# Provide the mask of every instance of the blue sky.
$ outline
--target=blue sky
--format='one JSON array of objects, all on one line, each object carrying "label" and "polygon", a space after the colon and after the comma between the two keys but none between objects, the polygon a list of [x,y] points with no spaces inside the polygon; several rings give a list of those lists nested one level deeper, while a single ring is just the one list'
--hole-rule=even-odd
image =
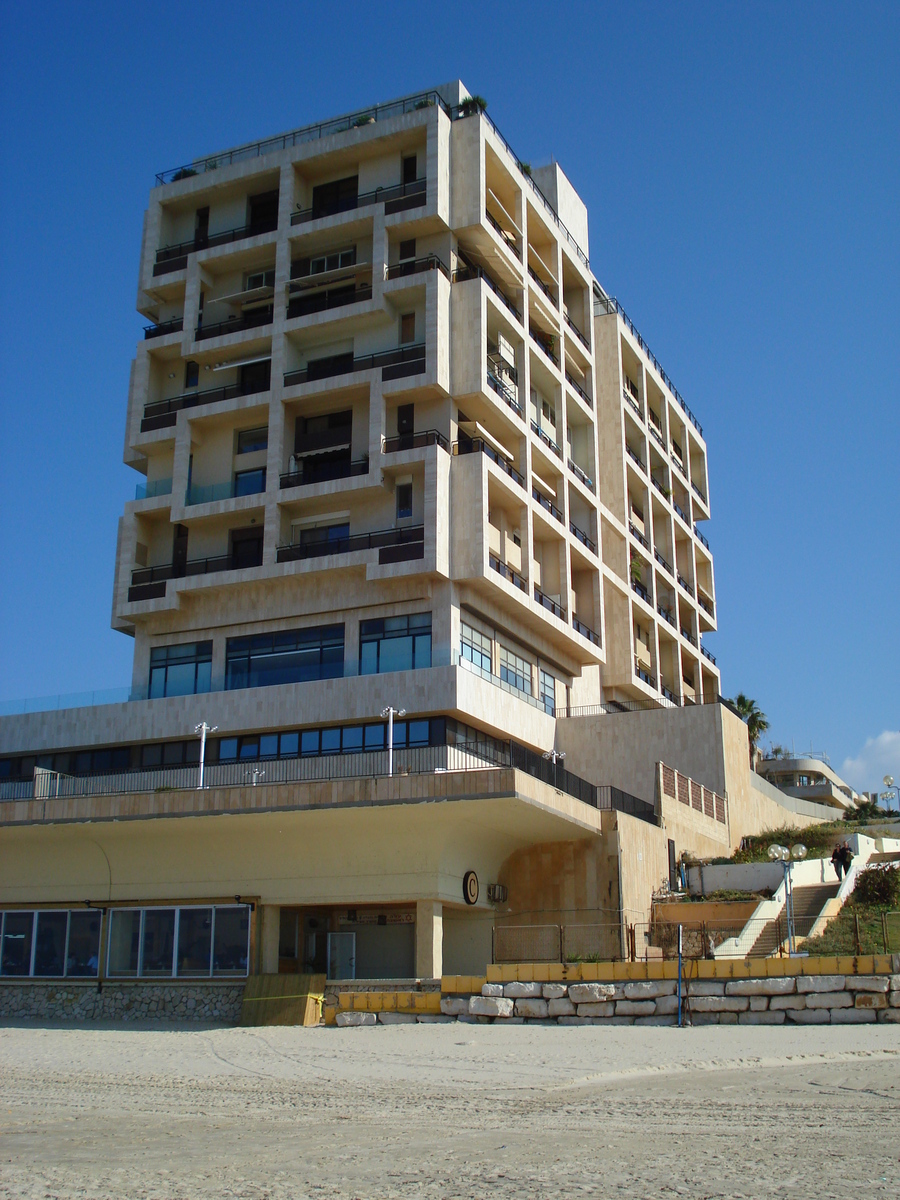
[{"label": "blue sky", "polygon": [[608,291],[617,295],[704,426],[708,446],[720,633],[709,641],[723,668],[723,692],[751,694],[770,717],[774,741],[824,749],[863,786],[874,787],[887,768],[900,778],[898,603],[900,592],[900,431],[897,281],[900,264],[900,5],[858,4],[421,4],[173,4],[6,5],[0,31],[2,311],[0,315],[0,554],[0,699],[123,685],[130,680],[131,640],[108,628],[117,519],[138,478],[121,461],[128,371],[143,321],[134,309],[142,214],[156,170],[457,77],[488,100],[490,113],[524,161],[559,160],[590,208],[592,267]]}]

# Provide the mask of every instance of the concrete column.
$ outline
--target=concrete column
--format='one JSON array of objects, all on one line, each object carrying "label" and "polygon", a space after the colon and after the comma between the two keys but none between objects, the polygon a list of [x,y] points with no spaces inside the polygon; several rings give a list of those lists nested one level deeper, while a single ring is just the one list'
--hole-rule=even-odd
[{"label": "concrete column", "polygon": [[262,923],[260,961],[260,971],[264,974],[277,974],[279,965],[280,907],[275,905],[262,905]]},{"label": "concrete column", "polygon": [[442,972],[442,903],[427,900],[419,900],[416,906],[416,978],[432,979],[441,977]]}]

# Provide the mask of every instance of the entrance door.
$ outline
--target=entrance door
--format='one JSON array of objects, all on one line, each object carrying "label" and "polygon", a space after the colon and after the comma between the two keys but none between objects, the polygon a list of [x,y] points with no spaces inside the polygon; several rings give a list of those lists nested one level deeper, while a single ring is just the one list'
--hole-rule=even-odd
[{"label": "entrance door", "polygon": [[327,978],[335,980],[344,979],[351,980],[355,978],[356,954],[356,934],[352,932],[328,933],[328,963]]},{"label": "entrance door", "polygon": [[188,527],[177,523],[173,532],[173,577],[178,578],[184,577],[186,571],[188,540]]}]

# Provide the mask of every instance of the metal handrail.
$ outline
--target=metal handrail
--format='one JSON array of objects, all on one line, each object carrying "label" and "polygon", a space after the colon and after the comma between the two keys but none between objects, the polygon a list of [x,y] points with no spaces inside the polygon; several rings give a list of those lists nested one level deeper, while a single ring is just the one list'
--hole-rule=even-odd
[{"label": "metal handrail", "polygon": [[492,569],[498,572],[501,576],[521,590],[527,593],[527,582],[520,574],[507,564],[491,553],[489,556],[489,563]]},{"label": "metal handrail", "polygon": [[343,287],[324,288],[316,291],[306,291],[302,294],[289,295],[285,318],[289,320],[329,310],[367,301],[372,299],[373,291],[371,284],[364,284],[350,290]]},{"label": "metal handrail", "polygon": [[694,588],[688,580],[678,572],[676,572],[678,584],[690,595],[694,597]]},{"label": "metal handrail", "polygon": [[592,553],[596,554],[597,550],[596,543],[571,520],[569,526],[570,532],[576,537],[578,541],[585,545]]},{"label": "metal handrail", "polygon": [[593,481],[570,457],[566,462],[570,470],[576,477],[589,491],[593,491],[594,486]]},{"label": "metal handrail", "polygon": [[701,654],[705,657],[715,665],[717,661],[715,656],[704,646],[701,644],[700,648]]},{"label": "metal handrail", "polygon": [[280,474],[279,484],[281,489],[299,486],[308,486],[323,482],[369,474],[369,459],[366,457],[359,460],[327,461],[318,463],[313,459],[303,459],[303,470]]},{"label": "metal handrail", "polygon": [[490,226],[494,229],[505,248],[509,251],[521,262],[522,257],[521,252],[516,244],[509,240],[510,234],[503,227],[497,219],[485,208],[485,215]]},{"label": "metal handrail", "polygon": [[631,394],[628,390],[623,388],[623,397],[636,413],[643,422],[644,416],[643,411],[639,403]]},{"label": "metal handrail", "polygon": [[572,625],[576,632],[585,637],[594,644],[599,647],[601,646],[601,641],[600,637],[596,632],[579,620],[579,619],[574,613],[572,616]]},{"label": "metal handrail", "polygon": [[183,317],[178,317],[165,322],[144,327],[144,338],[147,340],[173,333],[183,331]]},{"label": "metal handrail", "polygon": [[341,554],[370,549],[377,549],[410,543],[424,542],[424,525],[419,525],[345,536],[341,538],[303,543],[290,543],[277,547],[277,562],[288,562],[336,554]]},{"label": "metal handrail", "polygon": [[420,433],[408,434],[401,434],[394,437],[383,439],[382,450],[384,454],[437,445],[449,453],[450,448],[448,439],[439,430],[431,429]]},{"label": "metal handrail", "polygon": [[354,197],[348,197],[319,211],[315,206],[293,212],[291,218],[291,226],[330,217],[343,212],[354,211],[360,208],[380,203],[388,204],[396,200],[411,197],[424,205],[427,188],[427,178],[422,178],[411,182],[377,188],[370,192],[358,194]]},{"label": "metal handrail", "polygon": [[673,567],[662,555],[657,549],[654,549],[654,556],[656,560],[670,575],[673,574]]},{"label": "metal handrail", "polygon": [[704,600],[702,596],[698,596],[698,602],[701,608],[703,608],[709,616],[714,617],[714,607]]},{"label": "metal handrail", "polygon": [[692,481],[691,485],[692,489],[702,501],[704,505],[707,504],[707,498],[703,491],[699,487],[696,483]]},{"label": "metal handrail", "polygon": [[562,458],[562,451],[558,444],[533,420],[531,420],[531,428],[534,433],[537,434],[541,441],[549,447],[558,457]]},{"label": "metal handrail", "polygon": [[480,438],[475,438],[468,443],[457,441],[452,444],[452,453],[458,456],[478,452],[483,453],[520,486],[525,488],[525,478],[490,446]]},{"label": "metal handrail", "polygon": [[640,581],[632,580],[632,588],[643,600],[649,604],[652,604],[652,594]]},{"label": "metal handrail", "polygon": [[565,520],[562,513],[534,484],[532,487],[532,497],[560,523],[565,524]]},{"label": "metal handrail", "polygon": [[639,467],[643,471],[646,473],[646,465],[637,452],[626,442],[626,452]]},{"label": "metal handrail", "polygon": [[[327,363],[333,356],[336,370],[331,374],[348,374],[379,367],[386,368],[422,362],[422,370],[425,370],[426,348],[425,343],[418,343],[351,359],[349,355],[328,356],[311,362]],[[310,363],[305,367],[284,374],[284,387],[309,382],[308,371]],[[329,378],[326,367],[322,367],[324,374],[314,374],[312,379]]]},{"label": "metal handrail", "polygon": [[144,420],[174,414],[183,409],[226,400],[246,395],[263,394],[269,387],[261,390],[256,388],[245,389],[239,383],[218,388],[187,392],[179,396],[164,400],[146,403],[143,412]]},{"label": "metal handrail", "polygon": [[590,351],[590,344],[586,336],[582,332],[574,323],[567,314],[565,318],[568,327],[574,332],[576,336],[587,350]]},{"label": "metal handrail", "polygon": [[489,386],[496,392],[519,417],[523,416],[522,406],[518,402],[516,395],[495,372],[490,369],[489,363],[486,372]]},{"label": "metal handrail", "polygon": [[274,309],[272,305],[245,313],[238,317],[231,317],[226,320],[207,325],[198,325],[195,332],[196,341],[225,335],[272,324],[274,315]]},{"label": "metal handrail", "polygon": [[675,627],[676,623],[672,611],[658,604],[657,609],[658,613],[671,625]]},{"label": "metal handrail", "polygon": [[565,370],[565,376],[566,380],[569,384],[591,409],[593,409],[593,404],[592,397],[581,387],[568,370]]},{"label": "metal handrail", "polygon": [[545,608],[562,621],[567,621],[567,610],[547,595],[536,585],[534,585],[534,599]]},{"label": "metal handrail", "polygon": [[646,549],[650,549],[649,541],[638,529],[633,522],[629,521],[629,531]]},{"label": "metal handrail", "polygon": [[504,304],[521,324],[522,315],[514,304],[506,295],[488,272],[482,268],[475,266],[459,256],[465,265],[458,267],[452,274],[452,283],[463,282],[477,278],[484,280],[490,289]]},{"label": "metal handrail", "polygon": [[554,308],[557,307],[557,303],[552,294],[547,284],[544,283],[532,268],[528,265],[527,270],[528,274],[549,300]]},{"label": "metal handrail", "polygon": [[704,534],[700,531],[695,523],[693,527],[694,533],[703,545],[708,549],[710,549],[710,544]]},{"label": "metal handrail", "polygon": [[393,279],[426,272],[433,270],[439,270],[449,281],[451,277],[450,272],[438,255],[431,253],[419,258],[405,260],[385,267],[385,279],[389,281]]},{"label": "metal handrail", "polygon": [[556,367],[560,367],[560,360],[554,353],[551,347],[547,346],[537,335],[529,324],[529,334],[531,339],[537,346]]},{"label": "metal handrail", "polygon": [[253,222],[217,233],[195,234],[193,238],[184,242],[160,247],[157,251],[155,260],[157,265],[170,260],[184,257],[188,254],[251,237],[277,231],[277,217]]}]

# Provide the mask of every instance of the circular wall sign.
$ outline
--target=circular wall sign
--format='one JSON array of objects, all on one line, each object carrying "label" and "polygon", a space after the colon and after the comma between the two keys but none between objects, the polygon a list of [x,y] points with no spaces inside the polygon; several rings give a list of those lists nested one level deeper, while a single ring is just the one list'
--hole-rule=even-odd
[{"label": "circular wall sign", "polygon": [[477,903],[479,895],[479,885],[478,878],[475,872],[470,870],[464,875],[463,884],[463,892],[466,903],[472,905]]}]

